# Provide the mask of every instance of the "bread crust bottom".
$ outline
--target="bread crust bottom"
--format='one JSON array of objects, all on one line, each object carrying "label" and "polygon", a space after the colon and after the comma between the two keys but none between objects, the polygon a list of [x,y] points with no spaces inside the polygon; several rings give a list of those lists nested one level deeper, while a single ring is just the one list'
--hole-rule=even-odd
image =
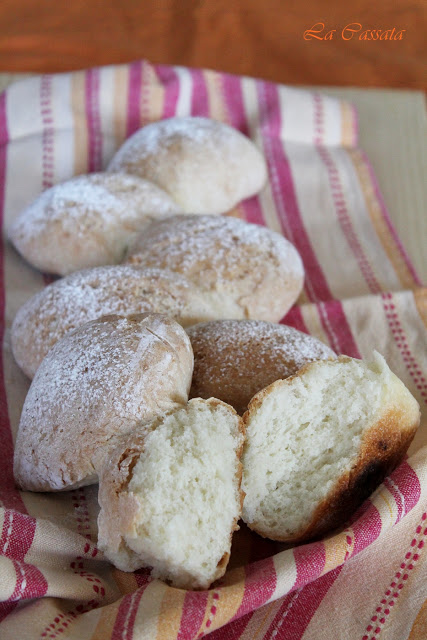
[{"label": "bread crust bottom", "polygon": [[[248,523],[248,527],[263,537],[277,541],[292,544],[300,543],[317,538],[343,525],[356,510],[375,490],[381,483],[402,461],[414,437],[420,422],[420,415],[418,403],[393,373],[393,382],[381,411],[375,422],[365,429],[357,457],[350,468],[339,477],[328,494],[317,506],[309,522],[293,535],[274,533],[258,520]],[[261,406],[266,397],[280,385],[291,383],[293,378],[298,377],[317,363],[308,363],[297,374],[284,381],[277,381],[256,395],[251,402],[248,410],[243,417],[246,429],[251,417]],[[350,358],[341,355],[337,361],[344,362]],[[400,396],[403,389],[405,394]]]},{"label": "bread crust bottom", "polygon": [[248,525],[252,530],[263,537],[277,541],[295,544],[318,538],[344,524],[348,519],[375,490],[390,473],[403,461],[405,454],[413,439],[419,423],[413,423],[409,431],[398,441],[395,434],[379,434],[381,424],[389,419],[392,411],[380,422],[376,425],[375,432],[369,435],[355,464],[350,471],[340,477],[328,495],[317,507],[309,524],[298,533],[293,536],[272,536],[270,532],[263,530],[262,523],[252,523]]}]

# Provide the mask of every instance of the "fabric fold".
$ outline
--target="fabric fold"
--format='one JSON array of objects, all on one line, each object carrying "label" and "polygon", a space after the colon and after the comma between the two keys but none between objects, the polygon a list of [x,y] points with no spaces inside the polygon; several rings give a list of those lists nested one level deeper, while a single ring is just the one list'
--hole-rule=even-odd
[{"label": "fabric fold", "polygon": [[[213,640],[286,639],[388,640],[417,639],[416,628],[421,628],[427,597],[427,562],[425,549],[427,530],[427,295],[394,230],[367,157],[357,146],[357,114],[351,104],[321,94],[212,71],[137,62],[34,78],[14,84],[0,98],[0,204],[4,239],[0,273],[0,307],[3,354],[0,382],[0,443],[4,457],[0,474],[0,636],[6,640],[43,638],[192,640],[209,634]],[[422,422],[407,458],[360,508],[345,528],[315,542],[291,548],[260,538],[243,526],[234,536],[230,566],[223,579],[206,592],[185,592],[150,578],[149,568],[127,575],[111,566],[97,549],[97,486],[54,495],[20,493],[14,486],[12,472],[13,444],[28,383],[13,361],[9,343],[9,328],[19,305],[46,285],[48,278],[30,268],[7,243],[6,232],[14,217],[41,191],[78,173],[103,170],[124,139],[145,123],[176,115],[202,115],[224,121],[251,137],[267,159],[269,182],[259,195],[239,204],[230,214],[283,233],[299,249],[306,271],[305,288],[297,304],[282,321],[321,339],[339,353],[367,358],[376,348],[421,404]]]}]

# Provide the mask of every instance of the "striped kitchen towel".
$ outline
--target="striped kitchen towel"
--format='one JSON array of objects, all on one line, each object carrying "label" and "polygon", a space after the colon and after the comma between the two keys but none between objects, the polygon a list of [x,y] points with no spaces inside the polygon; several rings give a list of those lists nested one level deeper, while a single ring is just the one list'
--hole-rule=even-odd
[{"label": "striped kitchen towel", "polygon": [[175,115],[204,115],[229,123],[251,137],[266,156],[270,179],[260,195],[238,205],[230,214],[282,232],[298,248],[306,268],[305,288],[297,304],[283,321],[320,338],[338,352],[357,357],[369,356],[374,348],[380,351],[422,405],[422,424],[406,460],[361,507],[345,529],[316,542],[291,548],[259,538],[243,526],[234,538],[230,565],[225,577],[204,593],[179,590],[151,578],[149,569],[126,574],[111,566],[97,549],[97,487],[87,487],[55,495],[20,492],[14,487],[12,472],[13,442],[29,383],[12,360],[8,330],[19,306],[48,282],[44,276],[27,266],[5,239],[0,264],[0,308],[3,355],[0,373],[0,443],[3,461],[0,467],[0,637],[4,640],[50,638],[76,640],[192,640],[209,634],[212,640],[418,640],[427,638],[427,433],[427,349],[426,344],[427,296],[392,227],[368,160],[357,146],[357,118],[351,104],[319,94],[215,72],[141,62],[29,79],[11,86],[0,98],[0,209],[5,230],[20,210],[46,188],[75,174],[103,169],[121,142],[143,124]]}]

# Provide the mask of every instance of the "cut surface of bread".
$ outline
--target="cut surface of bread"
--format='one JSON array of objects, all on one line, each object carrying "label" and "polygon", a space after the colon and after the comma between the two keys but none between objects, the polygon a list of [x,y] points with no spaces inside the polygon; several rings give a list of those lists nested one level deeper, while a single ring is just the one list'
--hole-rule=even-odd
[{"label": "cut surface of bread", "polygon": [[121,570],[131,571],[144,566],[153,566],[153,576],[168,581],[175,587],[193,589],[208,588],[213,581],[224,574],[229,558],[232,533],[240,516],[242,497],[240,489],[241,473],[240,457],[243,443],[242,421],[231,407],[215,399],[204,400],[194,399],[183,408],[175,410],[144,425],[122,440],[104,468],[100,479],[99,500],[101,507],[99,518],[99,545],[113,564]]},{"label": "cut surface of bread", "polygon": [[299,542],[321,534],[343,523],[348,517],[402,459],[414,435],[420,420],[419,405],[405,386],[391,371],[382,356],[375,352],[372,361],[366,362],[342,356],[334,361],[321,361],[308,364],[293,377],[275,382],[254,397],[244,417],[247,435],[243,458],[243,489],[246,494],[243,510],[243,519],[253,529],[265,537],[288,542]]}]

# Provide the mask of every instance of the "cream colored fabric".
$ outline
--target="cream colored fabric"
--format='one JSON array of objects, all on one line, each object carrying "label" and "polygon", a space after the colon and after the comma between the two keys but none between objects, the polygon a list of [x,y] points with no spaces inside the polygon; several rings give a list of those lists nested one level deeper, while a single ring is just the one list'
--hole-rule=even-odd
[{"label": "cream colored fabric", "polygon": [[[360,150],[354,109],[347,103],[324,95],[218,73],[138,62],[132,64],[31,79],[13,86],[0,100],[0,140],[3,217],[5,226],[43,189],[70,176],[105,167],[121,142],[142,124],[172,115],[208,115],[238,127],[252,138],[267,159],[270,180],[259,196],[239,205],[229,214],[279,230],[299,248],[306,271],[305,289],[285,322],[324,340],[334,351],[368,358],[375,347],[422,405],[422,423],[410,450],[410,457],[383,484],[345,528],[318,542],[290,548],[259,539],[242,527],[234,539],[229,569],[222,580],[207,592],[184,592],[150,578],[149,570],[127,575],[112,568],[96,547],[97,495],[93,486],[57,495],[17,493],[11,474],[13,439],[29,383],[12,360],[8,329],[19,306],[47,283],[44,276],[28,267],[7,243],[0,277],[5,295],[0,300],[5,322],[2,383],[0,389],[2,460],[0,483],[0,577],[0,596],[5,602],[1,610],[0,636],[6,640],[32,640],[46,637],[91,640],[194,639],[216,630],[214,640],[280,638],[359,640],[420,640],[427,597],[427,471],[427,377],[427,293],[406,257],[390,223],[367,159]],[[375,129],[383,131],[394,98],[380,106],[360,110],[359,135],[375,137]],[[392,179],[403,196],[409,184],[413,198],[402,210],[402,216],[417,210],[422,183],[404,165]],[[421,125],[410,126],[403,156],[421,145]],[[405,123],[418,108],[416,96],[401,107]],[[386,201],[392,212],[399,198],[394,196]],[[385,157],[384,168],[399,161]]]}]

